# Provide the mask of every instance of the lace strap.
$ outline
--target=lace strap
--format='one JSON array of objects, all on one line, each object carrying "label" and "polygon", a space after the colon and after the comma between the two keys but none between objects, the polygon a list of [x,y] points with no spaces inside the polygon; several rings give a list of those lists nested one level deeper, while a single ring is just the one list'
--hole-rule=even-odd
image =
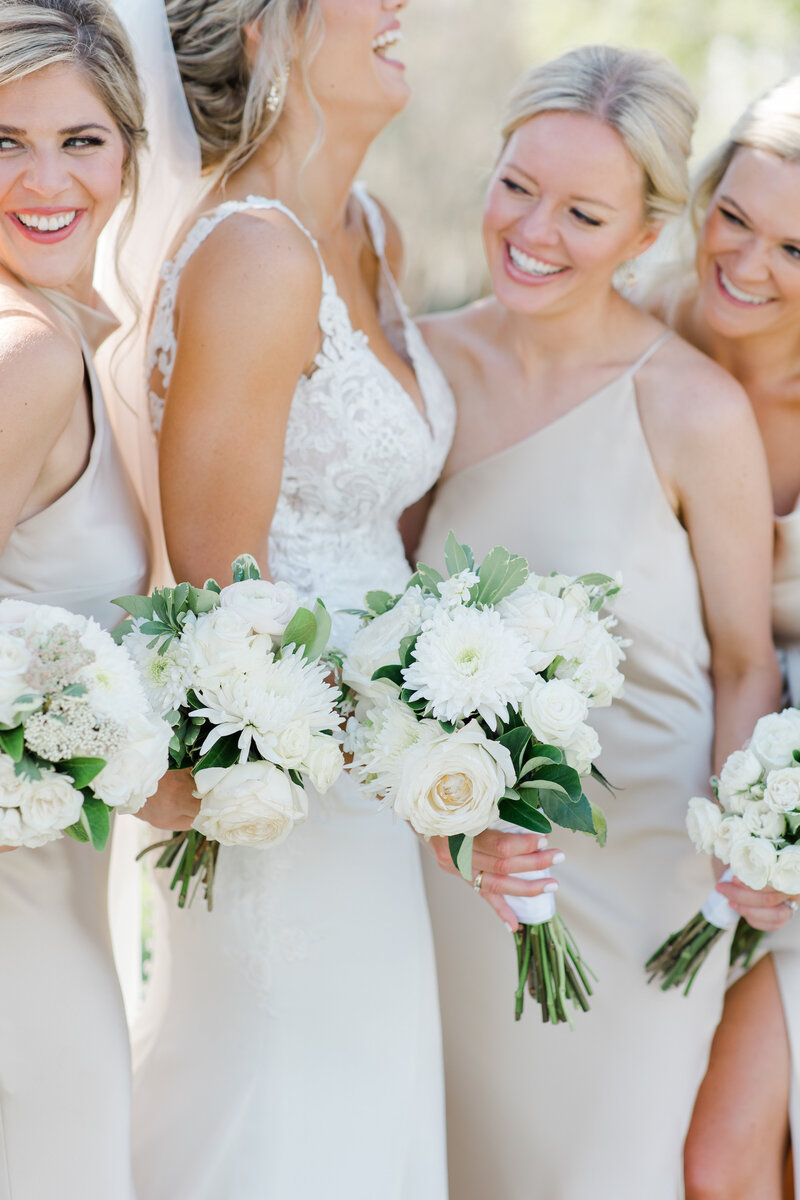
[{"label": "lace strap", "polygon": [[365,185],[361,181],[354,183],[352,190],[363,211],[376,255],[383,262],[385,257],[386,237],[386,229],[382,213],[378,204],[370,195]]}]

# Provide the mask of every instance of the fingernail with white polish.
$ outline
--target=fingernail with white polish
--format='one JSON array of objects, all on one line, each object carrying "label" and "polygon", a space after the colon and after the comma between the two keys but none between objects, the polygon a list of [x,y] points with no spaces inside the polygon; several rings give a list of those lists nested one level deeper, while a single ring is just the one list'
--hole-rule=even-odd
[{"label": "fingernail with white polish", "polygon": [[555,881],[551,881],[544,886],[543,891],[545,893],[552,893],[558,890],[559,884]]},{"label": "fingernail with white polish", "polygon": [[510,924],[506,922],[504,922],[505,927],[509,933],[513,934],[515,932],[514,931]]},{"label": "fingernail with white polish", "polygon": [[547,849],[548,841],[547,837],[540,837],[538,844],[538,850],[543,850]]},{"label": "fingernail with white polish", "polygon": [[566,855],[562,852],[557,852],[554,856],[552,860],[553,865],[561,863],[565,860]]}]

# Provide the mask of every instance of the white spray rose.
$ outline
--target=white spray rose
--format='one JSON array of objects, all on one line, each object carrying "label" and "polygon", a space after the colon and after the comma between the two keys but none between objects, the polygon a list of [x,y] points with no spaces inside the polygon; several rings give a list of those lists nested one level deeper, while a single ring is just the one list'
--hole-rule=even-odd
[{"label": "white spray rose", "polygon": [[767,886],[777,863],[777,852],[771,842],[757,838],[750,837],[736,841],[731,848],[730,866],[735,876],[745,885],[755,890],[761,890]]},{"label": "white spray rose", "polygon": [[121,750],[112,756],[90,785],[94,796],[121,812],[136,813],[155,792],[161,779],[169,768],[169,746],[173,731],[167,722],[154,714],[140,716],[129,721],[127,731],[130,740]]},{"label": "white spray rose", "polygon": [[288,584],[280,582],[275,583],[265,580],[249,579],[223,587],[220,596],[220,607],[236,613],[257,633],[280,639],[296,612],[299,604],[295,591]]},{"label": "white spray rose", "polygon": [[625,678],[617,668],[625,656],[622,646],[601,620],[586,626],[586,632],[575,656],[575,661],[569,659],[560,665],[556,673],[558,678],[570,678],[576,687],[590,699],[592,707],[607,707],[622,693]]},{"label": "white spray rose", "polygon": [[[217,678],[242,671],[254,640],[254,635],[250,624],[239,612],[229,608],[218,607],[201,615],[197,620],[193,638],[195,682],[202,682],[206,677]],[[273,649],[272,638],[265,638],[266,648],[270,653]]]},{"label": "white spray rose", "polygon": [[567,680],[554,679],[548,682],[541,681],[528,692],[522,701],[521,713],[526,723],[541,742],[566,747],[577,734],[588,713],[587,699]]},{"label": "white spray rose", "polygon": [[795,895],[800,894],[800,845],[788,845],[778,851],[777,860],[770,877],[770,885],[775,889],[789,895]]},{"label": "white spray rose", "polygon": [[61,831],[75,823],[79,819],[83,802],[83,795],[73,787],[70,778],[64,774],[48,771],[43,773],[41,779],[34,781],[25,789],[21,797],[20,810],[23,821],[34,833],[42,835]]},{"label": "white spray rose", "polygon": [[689,836],[699,853],[711,854],[714,850],[722,819],[722,815],[718,806],[706,798],[702,797],[693,797],[689,802],[686,823]]},{"label": "white spray rose", "polygon": [[793,751],[800,748],[800,712],[794,709],[787,709],[782,712],[770,714],[761,718],[756,725],[750,742],[749,748],[767,770],[777,770],[794,764]]},{"label": "white spray rose", "polygon": [[424,836],[448,836],[461,833],[472,837],[485,830],[498,816],[498,803],[506,789],[514,784],[515,774],[510,754],[500,743],[488,741],[478,723],[473,721],[453,733],[422,740],[404,753],[400,779],[394,798],[394,810]]},{"label": "white spray rose", "polygon": [[728,815],[722,817],[714,842],[714,853],[722,862],[729,864],[731,860],[732,847],[739,841],[750,840],[750,835],[741,816]]},{"label": "white spray rose", "polygon": [[795,810],[800,810],[800,767],[787,767],[777,770],[771,771],[767,777],[763,800],[775,813],[785,813]]},{"label": "white spray rose", "polygon": [[718,795],[719,801],[727,811],[741,814],[749,800],[751,795],[751,789],[761,781],[764,769],[760,761],[750,749],[734,751],[727,759],[719,775]]},{"label": "white spray rose", "polygon": [[558,655],[570,657],[577,652],[585,636],[586,624],[577,607],[564,601],[561,597],[541,590],[529,581],[500,603],[497,608],[505,621],[529,642],[535,653],[530,660],[533,670],[544,671]]},{"label": "white spray rose", "polygon": [[305,767],[313,786],[318,792],[323,794],[330,789],[340,776],[344,766],[344,762],[341,750],[336,741],[330,736],[321,735],[314,738],[306,760]]},{"label": "white spray rose", "polygon": [[742,815],[745,826],[753,836],[769,839],[774,841],[782,837],[785,830],[785,818],[783,814],[775,811],[768,805],[762,801],[752,801],[746,808]]},{"label": "white spray rose", "polygon": [[227,768],[207,768],[195,774],[196,793],[201,799],[200,811],[193,826],[205,836],[224,845],[240,845],[258,847],[277,845],[288,837],[296,824],[302,822],[307,815],[307,802],[303,789],[294,785],[287,774],[269,762],[246,762]]},{"label": "white spray rose", "polygon": [[308,721],[301,719],[294,719],[278,735],[276,741],[276,753],[281,765],[288,769],[299,769],[304,762],[311,749],[312,741],[312,736]]},{"label": "white spray rose", "polygon": [[587,775],[590,771],[593,760],[601,753],[601,745],[596,731],[590,725],[582,724],[578,728],[568,744],[564,748],[567,764],[577,771],[579,775]]}]

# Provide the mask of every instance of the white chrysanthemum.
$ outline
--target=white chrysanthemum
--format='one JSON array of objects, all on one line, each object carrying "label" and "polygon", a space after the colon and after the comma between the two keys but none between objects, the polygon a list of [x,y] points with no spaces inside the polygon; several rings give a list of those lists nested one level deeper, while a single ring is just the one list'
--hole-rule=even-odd
[{"label": "white chrysanthemum", "polygon": [[87,699],[95,713],[123,724],[133,711],[145,711],[148,707],[139,672],[125,649],[117,645],[109,633],[93,620],[88,618],[80,635],[81,645],[92,654],[92,661],[81,668],[77,681],[87,687]]},{"label": "white chrysanthemum", "polygon": [[183,634],[173,640],[163,653],[158,653],[157,649],[150,649],[148,643],[153,640],[151,636],[140,631],[140,621],[134,621],[134,628],[124,639],[124,646],[137,666],[146,697],[153,709],[162,716],[185,705],[188,691],[192,683],[194,667],[194,625],[189,621]]},{"label": "white chrysanthemum", "polygon": [[414,648],[414,659],[403,672],[406,686],[413,691],[413,700],[424,698],[428,703],[430,713],[437,719],[454,722],[478,712],[492,730],[496,728],[498,718],[507,719],[509,705],[516,709],[535,680],[535,673],[529,664],[531,652],[523,637],[505,623],[498,611],[460,606],[449,613],[439,611],[429,630],[420,635]]},{"label": "white chrysanthemum", "polygon": [[299,650],[275,660],[273,656],[258,656],[251,669],[242,675],[227,677],[215,685],[207,684],[196,691],[202,707],[196,712],[214,724],[214,728],[206,737],[201,748],[204,755],[222,736],[236,735],[240,751],[240,761],[246,763],[253,743],[262,757],[281,766],[285,765],[280,752],[280,741],[287,728],[295,722],[304,722],[313,735],[336,725],[335,703],[338,692],[325,682],[328,667],[318,662],[308,662]]},{"label": "white chrysanthemum", "polygon": [[399,781],[403,754],[432,727],[438,735],[442,732],[438,722],[418,721],[412,710],[400,700],[388,696],[381,698],[359,715],[360,736],[356,745],[352,768],[366,793],[372,796],[388,797]]}]

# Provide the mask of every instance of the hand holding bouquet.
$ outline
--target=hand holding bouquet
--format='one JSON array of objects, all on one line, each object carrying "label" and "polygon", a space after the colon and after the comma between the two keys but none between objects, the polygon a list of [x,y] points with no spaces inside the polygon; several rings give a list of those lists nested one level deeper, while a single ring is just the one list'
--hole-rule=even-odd
[{"label": "hand holding bouquet", "polygon": [[[423,837],[447,836],[455,865],[471,882],[473,838],[500,821],[540,833],[549,833],[554,823],[604,838],[605,821],[583,793],[580,776],[591,773],[601,745],[586,719],[591,704],[609,704],[621,688],[621,646],[599,614],[600,607],[619,587],[608,577],[531,576],[525,560],[496,547],[476,569],[471,551],[449,534],[446,547],[447,578],[420,563],[402,595],[368,592],[363,627],[356,633],[343,666],[343,680],[355,701],[346,743],[353,754],[352,769],[366,794],[382,798]],[[544,1021],[572,1021],[567,1002],[586,1010],[591,987],[580,954],[548,896],[532,898],[505,897],[523,923],[516,936],[518,952],[517,1020],[522,1013],[525,983],[541,1006]]]},{"label": "hand holding bouquet", "polygon": [[119,627],[119,637],[137,664],[151,701],[172,727],[171,767],[191,769],[201,806],[193,828],[160,844],[159,867],[176,867],[172,887],[179,887],[179,906],[186,905],[191,879],[199,873],[211,908],[214,871],[220,844],[265,847],[280,844],[307,815],[304,776],[322,793],[335,782],[344,764],[341,749],[332,731],[338,726],[337,691],[325,680],[330,669],[323,656],[330,630],[330,617],[319,600],[312,611],[298,606],[296,595],[288,585],[261,580],[255,560],[245,555],[233,562],[233,583],[223,589],[211,579],[202,590],[185,583],[144,596],[125,597],[117,601],[132,617]]},{"label": "hand holding bouquet", "polygon": [[0,602],[0,845],[36,848],[65,835],[103,850],[109,837],[111,811],[136,812],[154,792],[167,766],[171,727],[152,711],[135,667],[124,650],[95,621],[54,606],[7,600]]},{"label": "hand holding bouquet", "polygon": [[[730,754],[718,778],[710,780],[718,803],[699,797],[691,798],[687,818],[688,834],[699,852],[713,854],[729,867],[722,879],[736,878],[754,891],[769,887],[790,895],[800,893],[800,711],[791,708],[760,718],[747,747]],[[740,920],[723,895],[713,890],[700,911],[677,933],[672,935],[646,964],[651,980],[659,975],[662,989],[684,985],[687,996],[699,970],[721,934]],[[747,963],[762,934],[741,922],[736,937],[732,962],[742,957]]]}]

